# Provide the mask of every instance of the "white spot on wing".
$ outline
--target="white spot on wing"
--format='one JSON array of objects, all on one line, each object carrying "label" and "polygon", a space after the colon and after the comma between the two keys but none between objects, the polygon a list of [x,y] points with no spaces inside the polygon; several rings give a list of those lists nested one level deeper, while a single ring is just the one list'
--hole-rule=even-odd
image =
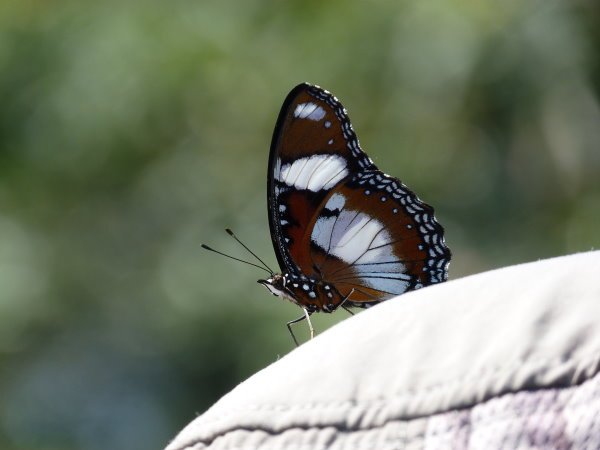
[{"label": "white spot on wing", "polygon": [[318,121],[322,119],[326,114],[325,110],[321,107],[313,103],[300,103],[295,109],[294,113],[294,117],[302,119],[309,119],[314,121]]}]

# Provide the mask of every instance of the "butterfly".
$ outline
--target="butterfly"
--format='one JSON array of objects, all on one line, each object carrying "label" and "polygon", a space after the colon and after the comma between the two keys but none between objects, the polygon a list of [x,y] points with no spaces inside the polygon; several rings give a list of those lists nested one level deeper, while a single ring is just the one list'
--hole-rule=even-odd
[{"label": "butterfly", "polygon": [[283,103],[272,138],[268,166],[268,212],[271,237],[281,272],[259,282],[274,295],[285,298],[303,309],[303,316],[288,323],[288,328],[297,344],[290,325],[306,318],[313,336],[309,316],[316,312],[330,313],[341,307],[368,307],[406,292],[446,280],[451,253],[445,242],[443,229],[434,216],[433,208],[422,201],[399,180],[380,171],[361,148],[345,108],[331,93],[315,85],[304,83],[293,88]]}]

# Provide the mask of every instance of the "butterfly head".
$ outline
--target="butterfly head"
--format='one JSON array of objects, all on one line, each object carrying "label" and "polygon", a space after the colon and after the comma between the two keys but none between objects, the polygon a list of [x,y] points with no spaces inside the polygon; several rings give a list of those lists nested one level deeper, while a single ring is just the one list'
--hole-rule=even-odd
[{"label": "butterfly head", "polygon": [[266,279],[259,279],[257,282],[261,284],[267,288],[274,296],[282,297],[291,301],[296,304],[297,302],[292,293],[286,286],[288,281],[286,275],[278,274],[273,274],[270,278]]},{"label": "butterfly head", "polygon": [[343,300],[342,296],[331,284],[301,275],[295,274],[285,273],[283,274],[274,274],[268,279],[264,280],[262,279],[257,281],[264,286],[275,296],[282,297],[303,308],[310,312],[320,311],[327,312],[333,312]]}]

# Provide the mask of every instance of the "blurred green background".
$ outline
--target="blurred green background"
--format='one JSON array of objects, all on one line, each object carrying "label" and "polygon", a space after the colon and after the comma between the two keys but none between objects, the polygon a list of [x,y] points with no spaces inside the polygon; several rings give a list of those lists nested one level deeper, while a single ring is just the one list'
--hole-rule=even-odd
[{"label": "blurred green background", "polygon": [[[310,81],[331,90],[347,107],[364,148],[382,169],[400,178],[435,208],[454,255],[449,277],[455,278],[497,267],[595,248],[600,244],[600,4],[595,1],[509,1],[505,2],[431,1],[157,1],[99,2],[33,0],[0,2],[0,449],[160,449],[182,426],[241,381],[294,347],[283,323],[299,315],[297,307],[273,297],[255,282],[262,272],[201,250],[202,241],[240,257],[244,252],[222,229],[229,226],[273,267],[277,265],[271,245],[266,214],[266,165],[272,130],[284,96],[297,82]],[[340,313],[314,320],[319,331],[348,316]]]}]

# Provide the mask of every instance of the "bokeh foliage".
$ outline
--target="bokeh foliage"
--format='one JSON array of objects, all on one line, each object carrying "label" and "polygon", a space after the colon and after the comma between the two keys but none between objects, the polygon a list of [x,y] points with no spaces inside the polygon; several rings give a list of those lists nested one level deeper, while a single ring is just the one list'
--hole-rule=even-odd
[{"label": "bokeh foliage", "polygon": [[[286,93],[301,80],[316,83],[334,92],[347,106],[364,148],[383,170],[399,177],[435,207],[454,254],[451,279],[500,266],[597,248],[600,219],[600,5],[593,1],[508,1],[504,2],[428,1],[207,1],[53,2],[0,2],[0,447],[7,450],[42,449],[159,449],[180,427],[241,381],[293,347],[283,323],[300,313],[294,306],[275,299],[254,282],[261,273],[200,250],[202,241],[239,256],[243,252],[222,230],[231,226],[255,251],[276,266],[268,231],[266,208],[266,162],[273,124]],[[320,330],[345,317],[344,312],[315,320]]]}]

